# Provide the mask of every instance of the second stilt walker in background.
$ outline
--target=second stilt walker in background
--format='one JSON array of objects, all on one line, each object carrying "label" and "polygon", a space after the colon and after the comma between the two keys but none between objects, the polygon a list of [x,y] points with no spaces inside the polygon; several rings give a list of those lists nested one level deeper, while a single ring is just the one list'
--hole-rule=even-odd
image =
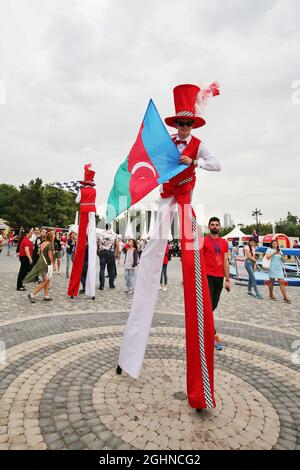
[{"label": "second stilt walker in background", "polygon": [[95,298],[96,272],[96,223],[95,219],[96,213],[96,208],[95,204],[96,200],[96,193],[94,179],[95,172],[90,169],[91,164],[89,164],[84,166],[84,181],[79,182],[83,185],[79,192],[76,201],[80,203],[80,213],[77,243],[68,290],[68,295],[72,298],[78,295],[81,277],[83,269],[85,255],[86,243],[88,237],[88,267],[86,275],[85,294],[93,299]]},{"label": "second stilt walker in background", "polygon": [[208,152],[199,139],[191,135],[191,129],[203,126],[206,121],[199,115],[201,106],[207,97],[219,95],[218,85],[214,82],[209,88],[202,90],[196,85],[180,85],[174,88],[174,96],[176,115],[165,119],[166,124],[177,129],[178,133],[171,137],[181,154],[180,163],[186,164],[187,168],[163,185],[162,190],[156,227],[152,236],[141,257],[132,306],[122,341],[117,370],[118,375],[123,370],[135,378],[139,377],[144,357],[159,288],[162,263],[174,215],[174,210],[178,204],[181,227],[181,243],[185,309],[187,372],[187,393],[190,406],[199,410],[215,407],[214,390],[214,327],[213,314],[203,256],[201,235],[191,203],[191,198],[196,180],[195,169],[197,167],[212,171],[220,171],[220,166],[216,158]]}]

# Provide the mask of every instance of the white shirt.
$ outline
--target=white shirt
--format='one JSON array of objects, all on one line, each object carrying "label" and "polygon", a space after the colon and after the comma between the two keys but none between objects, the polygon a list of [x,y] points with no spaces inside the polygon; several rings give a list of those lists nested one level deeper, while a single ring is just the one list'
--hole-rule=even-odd
[{"label": "white shirt", "polygon": [[[221,166],[219,162],[215,156],[211,154],[201,141],[196,158],[197,162],[194,163],[196,167],[204,169],[208,171],[221,171]],[[193,136],[189,135],[186,139],[181,139],[177,133],[175,143],[175,145],[177,140],[185,140],[187,143],[187,145],[181,143],[177,145],[178,151],[182,154],[184,154],[184,151],[191,140]]]},{"label": "white shirt", "polygon": [[37,235],[34,233],[33,233],[30,239],[31,243],[34,244],[35,244],[36,238],[37,240]]},{"label": "white shirt", "polygon": [[107,230],[106,230],[97,237],[98,252],[105,249],[111,251],[115,250],[114,249],[114,245],[116,237],[116,235],[111,229]]}]

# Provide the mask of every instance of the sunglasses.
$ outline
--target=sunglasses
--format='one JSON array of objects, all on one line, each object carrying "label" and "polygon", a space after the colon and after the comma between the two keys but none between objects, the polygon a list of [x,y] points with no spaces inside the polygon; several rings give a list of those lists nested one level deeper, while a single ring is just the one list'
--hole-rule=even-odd
[{"label": "sunglasses", "polygon": [[178,120],[177,123],[178,126],[181,127],[188,126],[186,127],[191,127],[193,125],[194,121],[192,120],[186,121]]}]

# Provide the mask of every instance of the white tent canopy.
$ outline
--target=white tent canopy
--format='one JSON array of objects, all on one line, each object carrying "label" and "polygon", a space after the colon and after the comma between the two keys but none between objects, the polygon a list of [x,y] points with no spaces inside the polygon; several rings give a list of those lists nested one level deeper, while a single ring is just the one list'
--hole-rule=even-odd
[{"label": "white tent canopy", "polygon": [[232,231],[227,234],[228,235],[223,236],[224,239],[230,239],[232,238],[241,239],[245,237],[249,237],[252,235],[248,235],[242,232],[240,228],[237,225]]}]

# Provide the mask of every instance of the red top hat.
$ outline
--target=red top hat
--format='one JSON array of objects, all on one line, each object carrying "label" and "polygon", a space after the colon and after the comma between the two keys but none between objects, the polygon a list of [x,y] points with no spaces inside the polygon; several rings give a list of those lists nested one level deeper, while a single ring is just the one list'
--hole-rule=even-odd
[{"label": "red top hat", "polygon": [[177,128],[176,124],[178,119],[191,119],[194,121],[193,128],[197,128],[205,125],[206,121],[199,115],[204,104],[209,96],[215,96],[220,94],[218,83],[214,82],[206,89],[201,90],[198,86],[190,84],[184,84],[176,86],[173,91],[174,97],[174,102],[176,115],[165,118],[166,125]]},{"label": "red top hat", "polygon": [[84,167],[84,180],[79,182],[83,185],[86,185],[95,186],[94,179],[95,171],[94,171],[90,169],[91,165],[92,164],[86,164]]}]

